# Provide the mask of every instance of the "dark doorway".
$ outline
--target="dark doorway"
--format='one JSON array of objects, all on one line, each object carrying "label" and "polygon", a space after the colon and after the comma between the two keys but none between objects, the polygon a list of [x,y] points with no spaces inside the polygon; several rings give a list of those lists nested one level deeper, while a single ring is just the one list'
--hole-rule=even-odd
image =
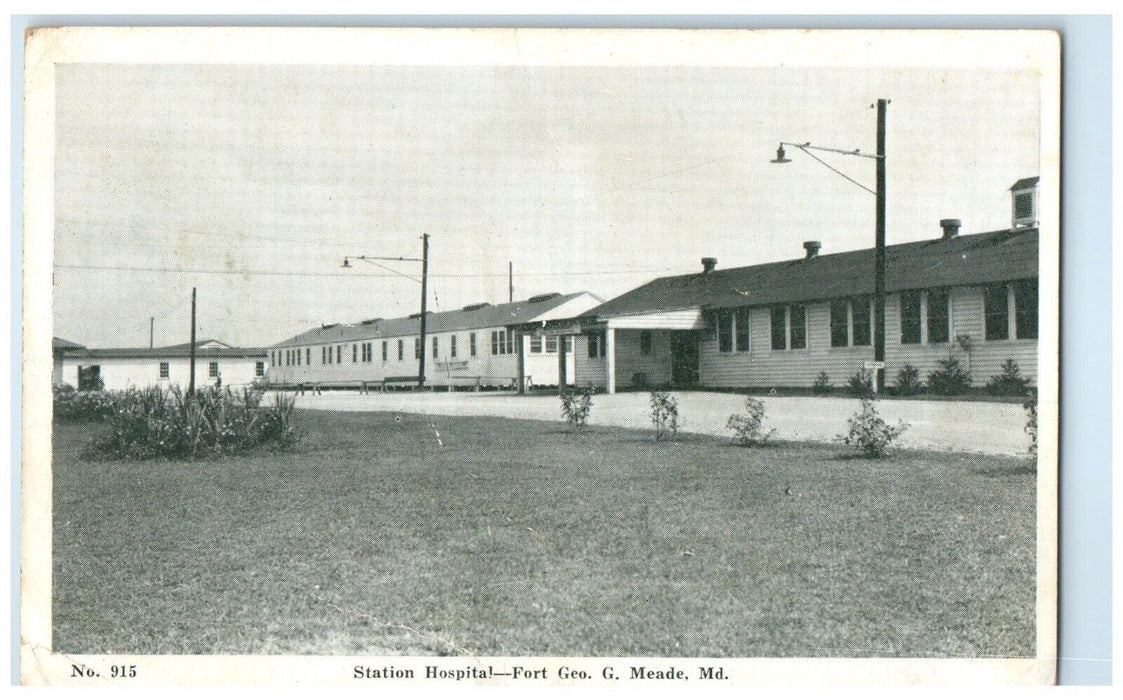
[{"label": "dark doorway", "polygon": [[671,335],[671,374],[672,384],[677,387],[691,387],[696,386],[699,380],[699,359],[697,334],[691,332],[676,332]]},{"label": "dark doorway", "polygon": [[95,365],[84,367],[79,365],[78,372],[78,391],[97,391],[103,389],[103,383],[100,377],[100,366]]}]

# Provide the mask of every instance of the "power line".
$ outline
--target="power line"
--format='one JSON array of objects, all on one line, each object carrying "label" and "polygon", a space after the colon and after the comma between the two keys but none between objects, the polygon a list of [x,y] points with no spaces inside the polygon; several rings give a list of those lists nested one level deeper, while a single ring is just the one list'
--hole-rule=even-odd
[{"label": "power line", "polygon": [[[212,268],[188,268],[166,267],[61,264],[57,263],[53,266],[58,269],[93,270],[121,272],[153,272],[247,276],[316,277],[359,277],[388,278],[402,275],[398,273],[391,274],[377,273],[353,273],[262,270],[236,270]],[[559,277],[613,275],[624,275],[672,271],[674,268],[651,268],[647,269],[570,272],[545,272],[516,274],[515,277]],[[507,278],[507,273],[430,273],[429,277],[454,278]]]}]

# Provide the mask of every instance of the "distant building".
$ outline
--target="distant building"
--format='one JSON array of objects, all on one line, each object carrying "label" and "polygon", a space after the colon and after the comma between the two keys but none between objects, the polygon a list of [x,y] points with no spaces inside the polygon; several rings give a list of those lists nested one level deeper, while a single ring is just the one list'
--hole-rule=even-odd
[{"label": "distant building", "polygon": [[[403,318],[373,319],[353,324],[333,324],[316,327],[268,348],[269,368],[267,375],[271,383],[288,386],[355,387],[387,384],[412,385],[417,383],[421,352],[425,353],[425,382],[427,386],[494,387],[516,387],[522,376],[527,384],[551,384],[557,381],[559,364],[557,338],[535,338],[514,332],[522,324],[538,325],[553,319],[579,317],[603,300],[586,292],[567,294],[551,293],[503,304],[476,303],[457,310],[427,313],[425,347],[420,346],[420,313]],[[574,372],[573,353],[567,355],[570,375]]]},{"label": "distant building", "polygon": [[[107,390],[121,390],[132,387],[161,386],[165,387],[178,386],[186,388],[190,381],[190,343],[155,348],[125,348],[91,349],[79,346],[63,352],[60,372],[62,381],[81,390],[103,388]],[[237,348],[216,340],[203,340],[196,343],[196,387],[215,386],[221,380],[222,386],[236,386],[245,385],[264,377],[267,371],[267,352],[257,348]]]},{"label": "distant building", "polygon": [[[592,309],[579,320],[548,325],[545,332],[576,333],[576,383],[614,390],[650,386],[754,388],[810,387],[824,371],[835,386],[844,386],[849,378],[874,359],[874,249],[821,255],[819,241],[806,241],[802,258],[721,270],[714,258],[705,258],[700,272],[655,280]],[[1020,180],[1013,188],[1013,220],[1011,229],[961,236],[959,219],[941,220],[942,235],[929,240],[886,247],[885,382],[890,387],[906,362],[919,370],[921,380],[947,357],[955,357],[979,386],[999,372],[1005,359],[1016,360],[1024,376],[1036,382],[1038,350],[1038,236],[1035,177]]]},{"label": "distant building", "polygon": [[58,337],[53,337],[53,357],[52,384],[58,384],[63,382],[63,360],[65,353],[84,349],[84,346]]}]

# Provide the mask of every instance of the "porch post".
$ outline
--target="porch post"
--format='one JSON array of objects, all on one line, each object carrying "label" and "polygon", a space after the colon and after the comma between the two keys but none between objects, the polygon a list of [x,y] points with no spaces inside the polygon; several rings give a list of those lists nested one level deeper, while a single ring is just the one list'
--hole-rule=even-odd
[{"label": "porch post", "polygon": [[564,394],[567,382],[566,371],[566,337],[562,335],[558,335],[558,356],[559,360],[558,369],[558,382],[559,394]]},{"label": "porch post", "polygon": [[606,389],[607,393],[612,394],[616,393],[615,360],[615,346],[614,329],[608,326],[605,331],[606,382],[607,386]]},{"label": "porch post", "polygon": [[522,395],[526,393],[525,364],[525,335],[521,332],[516,332],[516,339],[518,344],[517,355],[517,369],[518,377],[517,382],[518,394]]}]

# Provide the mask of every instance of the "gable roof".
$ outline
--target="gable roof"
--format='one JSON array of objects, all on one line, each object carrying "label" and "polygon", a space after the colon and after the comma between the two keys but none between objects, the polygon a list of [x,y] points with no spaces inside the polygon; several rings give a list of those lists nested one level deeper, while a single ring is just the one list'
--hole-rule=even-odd
[{"label": "gable roof", "polygon": [[[817,301],[873,293],[875,250],[867,249],[778,262],[656,279],[587,312],[585,317],[611,317],[692,308],[723,308]],[[972,285],[1038,277],[1038,230],[1034,228],[1005,230],[892,245],[886,247],[886,291]]]},{"label": "gable roof", "polygon": [[86,346],[58,337],[52,337],[52,346],[54,351],[65,351],[85,348],[84,347]]},{"label": "gable roof", "polygon": [[[185,358],[190,356],[190,342],[155,348],[107,348],[91,349],[81,346],[66,353],[67,357],[80,358],[157,359]],[[230,358],[265,358],[266,352],[261,348],[237,348],[217,340],[209,339],[196,342],[196,358],[201,359]]]},{"label": "gable roof", "polygon": [[[473,304],[457,310],[428,313],[426,317],[426,333],[430,334],[462,330],[489,328],[498,328],[529,322],[566,303],[587,294],[600,301],[586,291],[568,294],[554,294],[534,296],[529,299],[496,305],[488,304]],[[271,346],[276,348],[384,338],[417,336],[421,330],[419,314],[408,317],[385,319],[376,319],[355,324],[332,324],[311,329]]]}]

